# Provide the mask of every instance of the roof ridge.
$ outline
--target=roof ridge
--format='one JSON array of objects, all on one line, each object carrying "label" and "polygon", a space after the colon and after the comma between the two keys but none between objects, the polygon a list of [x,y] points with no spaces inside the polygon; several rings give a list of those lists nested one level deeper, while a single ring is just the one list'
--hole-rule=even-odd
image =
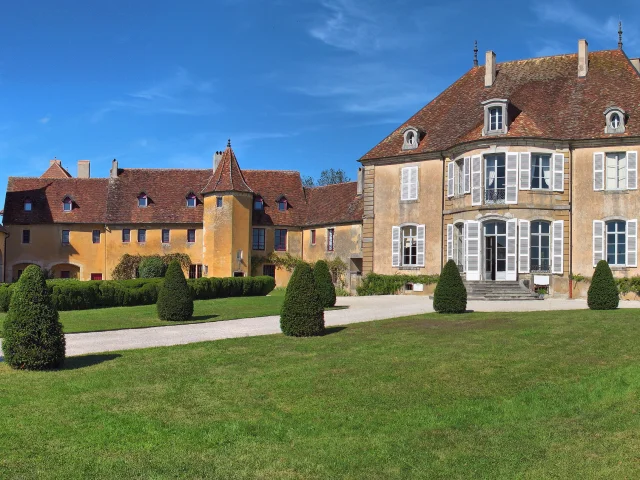
[{"label": "roof ridge", "polygon": [[313,189],[318,189],[332,187],[344,185],[355,184],[357,184],[357,181],[350,181],[346,182],[341,182],[325,185],[319,186],[321,185],[315,186],[309,186],[303,188],[308,189],[310,190]]}]

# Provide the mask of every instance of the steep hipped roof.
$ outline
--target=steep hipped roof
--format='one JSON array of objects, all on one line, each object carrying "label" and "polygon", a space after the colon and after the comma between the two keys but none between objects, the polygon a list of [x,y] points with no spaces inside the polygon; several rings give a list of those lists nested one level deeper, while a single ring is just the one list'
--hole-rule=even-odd
[{"label": "steep hipped roof", "polygon": [[248,186],[229,142],[224,152],[216,169],[204,188],[201,193],[228,192],[241,192],[252,193],[252,189]]},{"label": "steep hipped roof", "polygon": [[[254,211],[253,216],[254,225],[304,226],[307,216],[307,201],[299,172],[276,170],[244,170],[244,175],[255,194],[263,199],[264,212]],[[287,208],[285,212],[278,209],[277,201],[283,194],[287,201]]]},{"label": "steep hipped roof", "polygon": [[61,160],[55,159],[51,161],[50,167],[41,175],[41,178],[70,178],[72,177],[67,170],[62,167]]},{"label": "steep hipped roof", "polygon": [[[458,144],[488,138],[482,136],[484,112],[481,102],[494,98],[508,98],[510,122],[508,134],[495,136],[508,138],[523,137],[568,140],[596,139],[614,137],[640,136],[640,76],[622,50],[589,52],[589,69],[585,78],[578,78],[578,54],[570,54],[501,63],[497,65],[497,74],[493,87],[484,87],[485,67],[474,67],[366,154],[362,160],[435,152],[449,149]],[[624,134],[605,134],[605,109],[613,105],[620,107],[631,115]],[[403,129],[410,125],[425,132],[417,149],[403,152]]]},{"label": "steep hipped roof", "polygon": [[309,207],[308,208],[306,224],[310,226],[335,223],[354,223],[362,220],[363,216],[363,197],[357,195],[357,182],[350,182],[321,187],[307,188],[305,190]]}]

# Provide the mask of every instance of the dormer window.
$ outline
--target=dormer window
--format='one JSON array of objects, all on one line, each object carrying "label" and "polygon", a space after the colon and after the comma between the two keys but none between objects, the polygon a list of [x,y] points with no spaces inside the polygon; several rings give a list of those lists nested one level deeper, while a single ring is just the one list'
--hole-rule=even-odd
[{"label": "dormer window", "polygon": [[187,207],[191,208],[195,208],[197,204],[197,200],[196,196],[192,193],[186,197]]},{"label": "dormer window", "polygon": [[410,150],[418,148],[420,137],[420,132],[416,127],[408,126],[403,131],[403,136],[404,140],[402,150]]},{"label": "dormer window", "polygon": [[141,193],[138,197],[138,207],[142,208],[146,208],[148,205],[148,197],[145,193]]},{"label": "dormer window", "polygon": [[30,212],[31,210],[32,212],[32,203],[30,199],[26,199],[24,202],[23,207],[24,211]]},{"label": "dormer window", "polygon": [[73,203],[70,197],[65,197],[63,201],[63,211],[66,212],[71,212],[73,208]]},{"label": "dormer window", "polygon": [[287,209],[288,204],[286,199],[282,199],[277,202],[279,212],[280,211],[286,211]]},{"label": "dormer window", "polygon": [[254,210],[258,211],[262,211],[264,208],[264,203],[262,198],[260,197],[256,197],[254,200]]},{"label": "dormer window", "polygon": [[508,100],[504,99],[491,99],[481,103],[484,107],[484,122],[483,135],[507,134],[508,128]]},{"label": "dormer window", "polygon": [[625,120],[626,116],[625,111],[618,107],[613,106],[606,109],[604,113],[606,122],[605,127],[605,133],[614,134],[625,133],[625,127],[626,129]]}]

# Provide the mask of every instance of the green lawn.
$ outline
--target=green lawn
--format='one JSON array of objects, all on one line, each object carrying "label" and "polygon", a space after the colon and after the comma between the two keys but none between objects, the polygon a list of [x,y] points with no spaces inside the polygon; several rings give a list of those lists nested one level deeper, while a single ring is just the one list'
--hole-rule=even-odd
[{"label": "green lawn", "polygon": [[321,338],[304,339],[269,336],[70,358],[66,370],[54,372],[19,372],[0,366],[0,478],[135,478],[402,479],[409,478],[450,479],[639,478],[640,472],[640,311],[620,310],[611,312],[572,311],[452,316],[430,315],[347,326]]},{"label": "green lawn", "polygon": [[[208,322],[241,318],[266,316],[279,314],[284,296],[277,293],[273,295],[264,297],[239,297],[210,300],[203,300],[194,302],[194,315],[192,319],[186,322],[180,322],[162,321],[158,319],[155,305],[149,305],[133,307],[121,307],[102,309],[60,312],[60,320],[63,325],[65,333],[71,333],[136,328],[172,325],[183,323],[193,323]],[[0,337],[2,330],[2,323],[6,317],[6,313],[0,313]]]}]

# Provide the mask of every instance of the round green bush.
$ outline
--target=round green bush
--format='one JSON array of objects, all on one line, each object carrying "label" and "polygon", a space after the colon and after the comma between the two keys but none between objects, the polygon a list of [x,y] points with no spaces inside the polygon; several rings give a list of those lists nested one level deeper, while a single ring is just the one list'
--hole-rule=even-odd
[{"label": "round green bush", "polygon": [[168,267],[162,284],[159,290],[156,304],[158,317],[160,320],[173,321],[185,321],[191,318],[194,309],[191,291],[186,280],[181,266],[178,261],[172,261]]},{"label": "round green bush", "polygon": [[314,277],[311,267],[305,263],[301,263],[296,266],[287,286],[283,305],[281,311],[281,317],[280,324],[282,332],[286,335],[299,337],[316,336],[324,334],[324,310],[316,288]]},{"label": "round green bush", "polygon": [[315,279],[316,287],[321,302],[323,307],[326,308],[334,307],[336,302],[336,291],[327,262],[323,260],[320,260],[315,263],[313,270],[313,274]]},{"label": "round green bush", "polygon": [[166,266],[160,257],[151,256],[149,257],[144,257],[141,262],[139,266],[139,274],[140,278],[156,278],[163,277],[165,273]]},{"label": "round green bush", "polygon": [[435,289],[433,305],[436,312],[443,313],[463,313],[466,311],[467,299],[467,292],[459,272],[457,264],[452,259],[445,264]]},{"label": "round green bush", "polygon": [[46,285],[44,274],[38,266],[32,265],[25,269],[18,282],[14,287],[7,316],[4,324],[3,341],[2,346],[6,362],[12,367],[17,369],[40,370],[58,368],[63,365],[65,357],[65,340],[58,313],[52,302],[51,295]]},{"label": "round green bush", "polygon": [[588,291],[588,305],[591,310],[609,310],[618,308],[619,299],[619,293],[609,265],[605,260],[600,260],[597,265]]}]

